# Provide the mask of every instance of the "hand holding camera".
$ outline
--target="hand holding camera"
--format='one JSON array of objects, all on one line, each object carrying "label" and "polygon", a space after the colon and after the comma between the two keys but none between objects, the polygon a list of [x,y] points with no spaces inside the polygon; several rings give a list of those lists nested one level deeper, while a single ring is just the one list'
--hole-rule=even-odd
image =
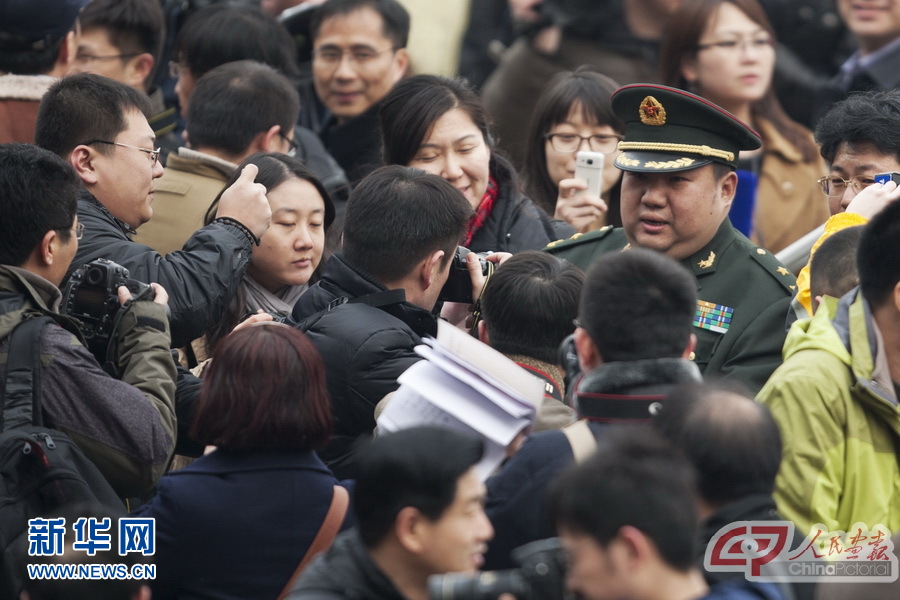
[{"label": "hand holding camera", "polygon": [[156,282],[148,284],[154,293],[153,295],[146,298],[135,298],[128,286],[122,285],[117,288],[117,295],[121,306],[125,306],[127,301],[133,301],[139,299],[152,299],[153,302],[166,306],[168,302],[168,294],[164,288]]},{"label": "hand holding camera", "polygon": [[441,312],[441,316],[456,327],[465,330],[470,330],[474,333],[480,311],[479,300],[496,264],[512,255],[507,253],[474,253],[459,245],[451,261],[448,278],[437,299],[444,302]]},{"label": "hand holding camera", "polygon": [[157,283],[148,284],[132,279],[128,270],[114,262],[100,258],[81,266],[73,272],[63,291],[60,312],[79,320],[87,346],[102,365],[106,360],[111,338],[118,322],[118,317],[131,303],[142,300],[149,300],[165,305],[168,299],[166,291]]}]

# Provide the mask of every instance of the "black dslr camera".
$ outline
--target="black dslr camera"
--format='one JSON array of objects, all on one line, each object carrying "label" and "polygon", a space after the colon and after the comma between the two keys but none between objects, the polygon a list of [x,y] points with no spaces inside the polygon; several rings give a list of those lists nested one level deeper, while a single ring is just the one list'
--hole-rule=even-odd
[{"label": "black dslr camera", "polygon": [[115,327],[117,315],[122,308],[119,301],[117,290],[121,285],[127,287],[132,295],[132,301],[154,299],[155,293],[150,285],[130,278],[129,271],[120,265],[106,259],[98,258],[76,269],[67,282],[63,292],[61,312],[77,319],[81,322],[81,329],[89,349],[102,365],[105,361],[110,339]]},{"label": "black dslr camera", "polygon": [[[438,299],[442,301],[454,302],[472,304],[472,288],[471,279],[466,264],[466,257],[471,251],[459,245],[452,259],[448,278],[439,295]],[[489,253],[477,253],[483,275],[488,279],[493,272],[494,264],[484,259]]]},{"label": "black dslr camera", "polygon": [[529,543],[514,550],[512,554],[513,559],[520,565],[519,569],[483,572],[473,575],[455,573],[431,576],[428,580],[429,599],[434,600],[496,600],[502,593],[510,593],[520,600],[563,600],[567,598],[564,587],[565,573],[565,562],[556,537]]}]

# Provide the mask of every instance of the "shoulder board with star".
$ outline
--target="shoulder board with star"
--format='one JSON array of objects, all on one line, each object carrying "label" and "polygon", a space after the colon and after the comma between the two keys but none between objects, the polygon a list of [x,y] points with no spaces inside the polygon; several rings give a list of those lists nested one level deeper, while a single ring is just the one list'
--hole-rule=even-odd
[{"label": "shoulder board with star", "polygon": [[792,272],[788,269],[770,252],[762,248],[752,248],[750,254],[753,259],[765,268],[765,270],[789,292],[793,294],[796,289],[796,278]]},{"label": "shoulder board with star", "polygon": [[611,224],[596,230],[585,233],[576,233],[567,239],[559,239],[548,244],[543,251],[552,253],[556,251],[568,248],[589,242],[603,239],[613,232],[614,228]]}]

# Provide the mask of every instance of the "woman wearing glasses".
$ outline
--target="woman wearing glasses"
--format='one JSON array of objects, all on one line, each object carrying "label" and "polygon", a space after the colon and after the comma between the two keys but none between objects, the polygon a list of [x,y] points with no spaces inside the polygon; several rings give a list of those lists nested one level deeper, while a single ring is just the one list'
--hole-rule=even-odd
[{"label": "woman wearing glasses", "polygon": [[775,40],[770,22],[757,0],[685,0],[670,18],[668,33],[663,43],[661,62],[662,83],[689,90],[721,106],[758,131],[764,143],[759,151],[741,154],[738,170],[739,181],[737,193],[730,215],[733,224],[757,243],[772,252],[777,252],[824,222],[828,216],[828,205],[816,180],[827,172],[811,133],[786,115],[774,94],[772,83],[775,61]]},{"label": "woman wearing glasses", "polygon": [[[621,227],[619,200],[621,173],[614,165],[617,145],[624,131],[623,125],[612,112],[610,98],[618,86],[613,80],[601,74],[588,70],[580,70],[558,74],[545,89],[537,103],[530,127],[522,176],[527,194],[550,214],[569,223],[578,231],[585,232],[609,224]],[[579,150],[589,150],[605,154],[601,193],[599,197],[587,193],[585,181],[574,178],[576,155]]]},{"label": "woman wearing glasses", "polygon": [[519,191],[515,174],[510,164],[493,149],[484,108],[479,97],[464,80],[419,74],[397,83],[382,103],[379,114],[385,164],[397,164],[417,168],[440,176],[455,186],[467,199],[475,212],[463,242],[466,247],[476,252],[489,251],[515,252],[541,249],[551,241],[570,236],[574,231],[566,223],[551,220],[545,212]]}]

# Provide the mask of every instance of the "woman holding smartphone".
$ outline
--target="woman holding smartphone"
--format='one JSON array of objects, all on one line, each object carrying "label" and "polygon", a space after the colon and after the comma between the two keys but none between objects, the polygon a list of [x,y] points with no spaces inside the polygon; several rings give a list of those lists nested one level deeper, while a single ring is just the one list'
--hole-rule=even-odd
[{"label": "woman holding smartphone", "polygon": [[[530,126],[522,176],[527,194],[550,214],[567,222],[580,232],[590,231],[608,224],[621,226],[619,199],[621,172],[613,164],[624,128],[611,109],[610,98],[619,85],[605,75],[585,69],[562,73],[552,79],[538,101]],[[587,181],[576,172],[581,152],[592,152],[582,159],[603,163],[598,178],[598,189],[588,190]]]}]

